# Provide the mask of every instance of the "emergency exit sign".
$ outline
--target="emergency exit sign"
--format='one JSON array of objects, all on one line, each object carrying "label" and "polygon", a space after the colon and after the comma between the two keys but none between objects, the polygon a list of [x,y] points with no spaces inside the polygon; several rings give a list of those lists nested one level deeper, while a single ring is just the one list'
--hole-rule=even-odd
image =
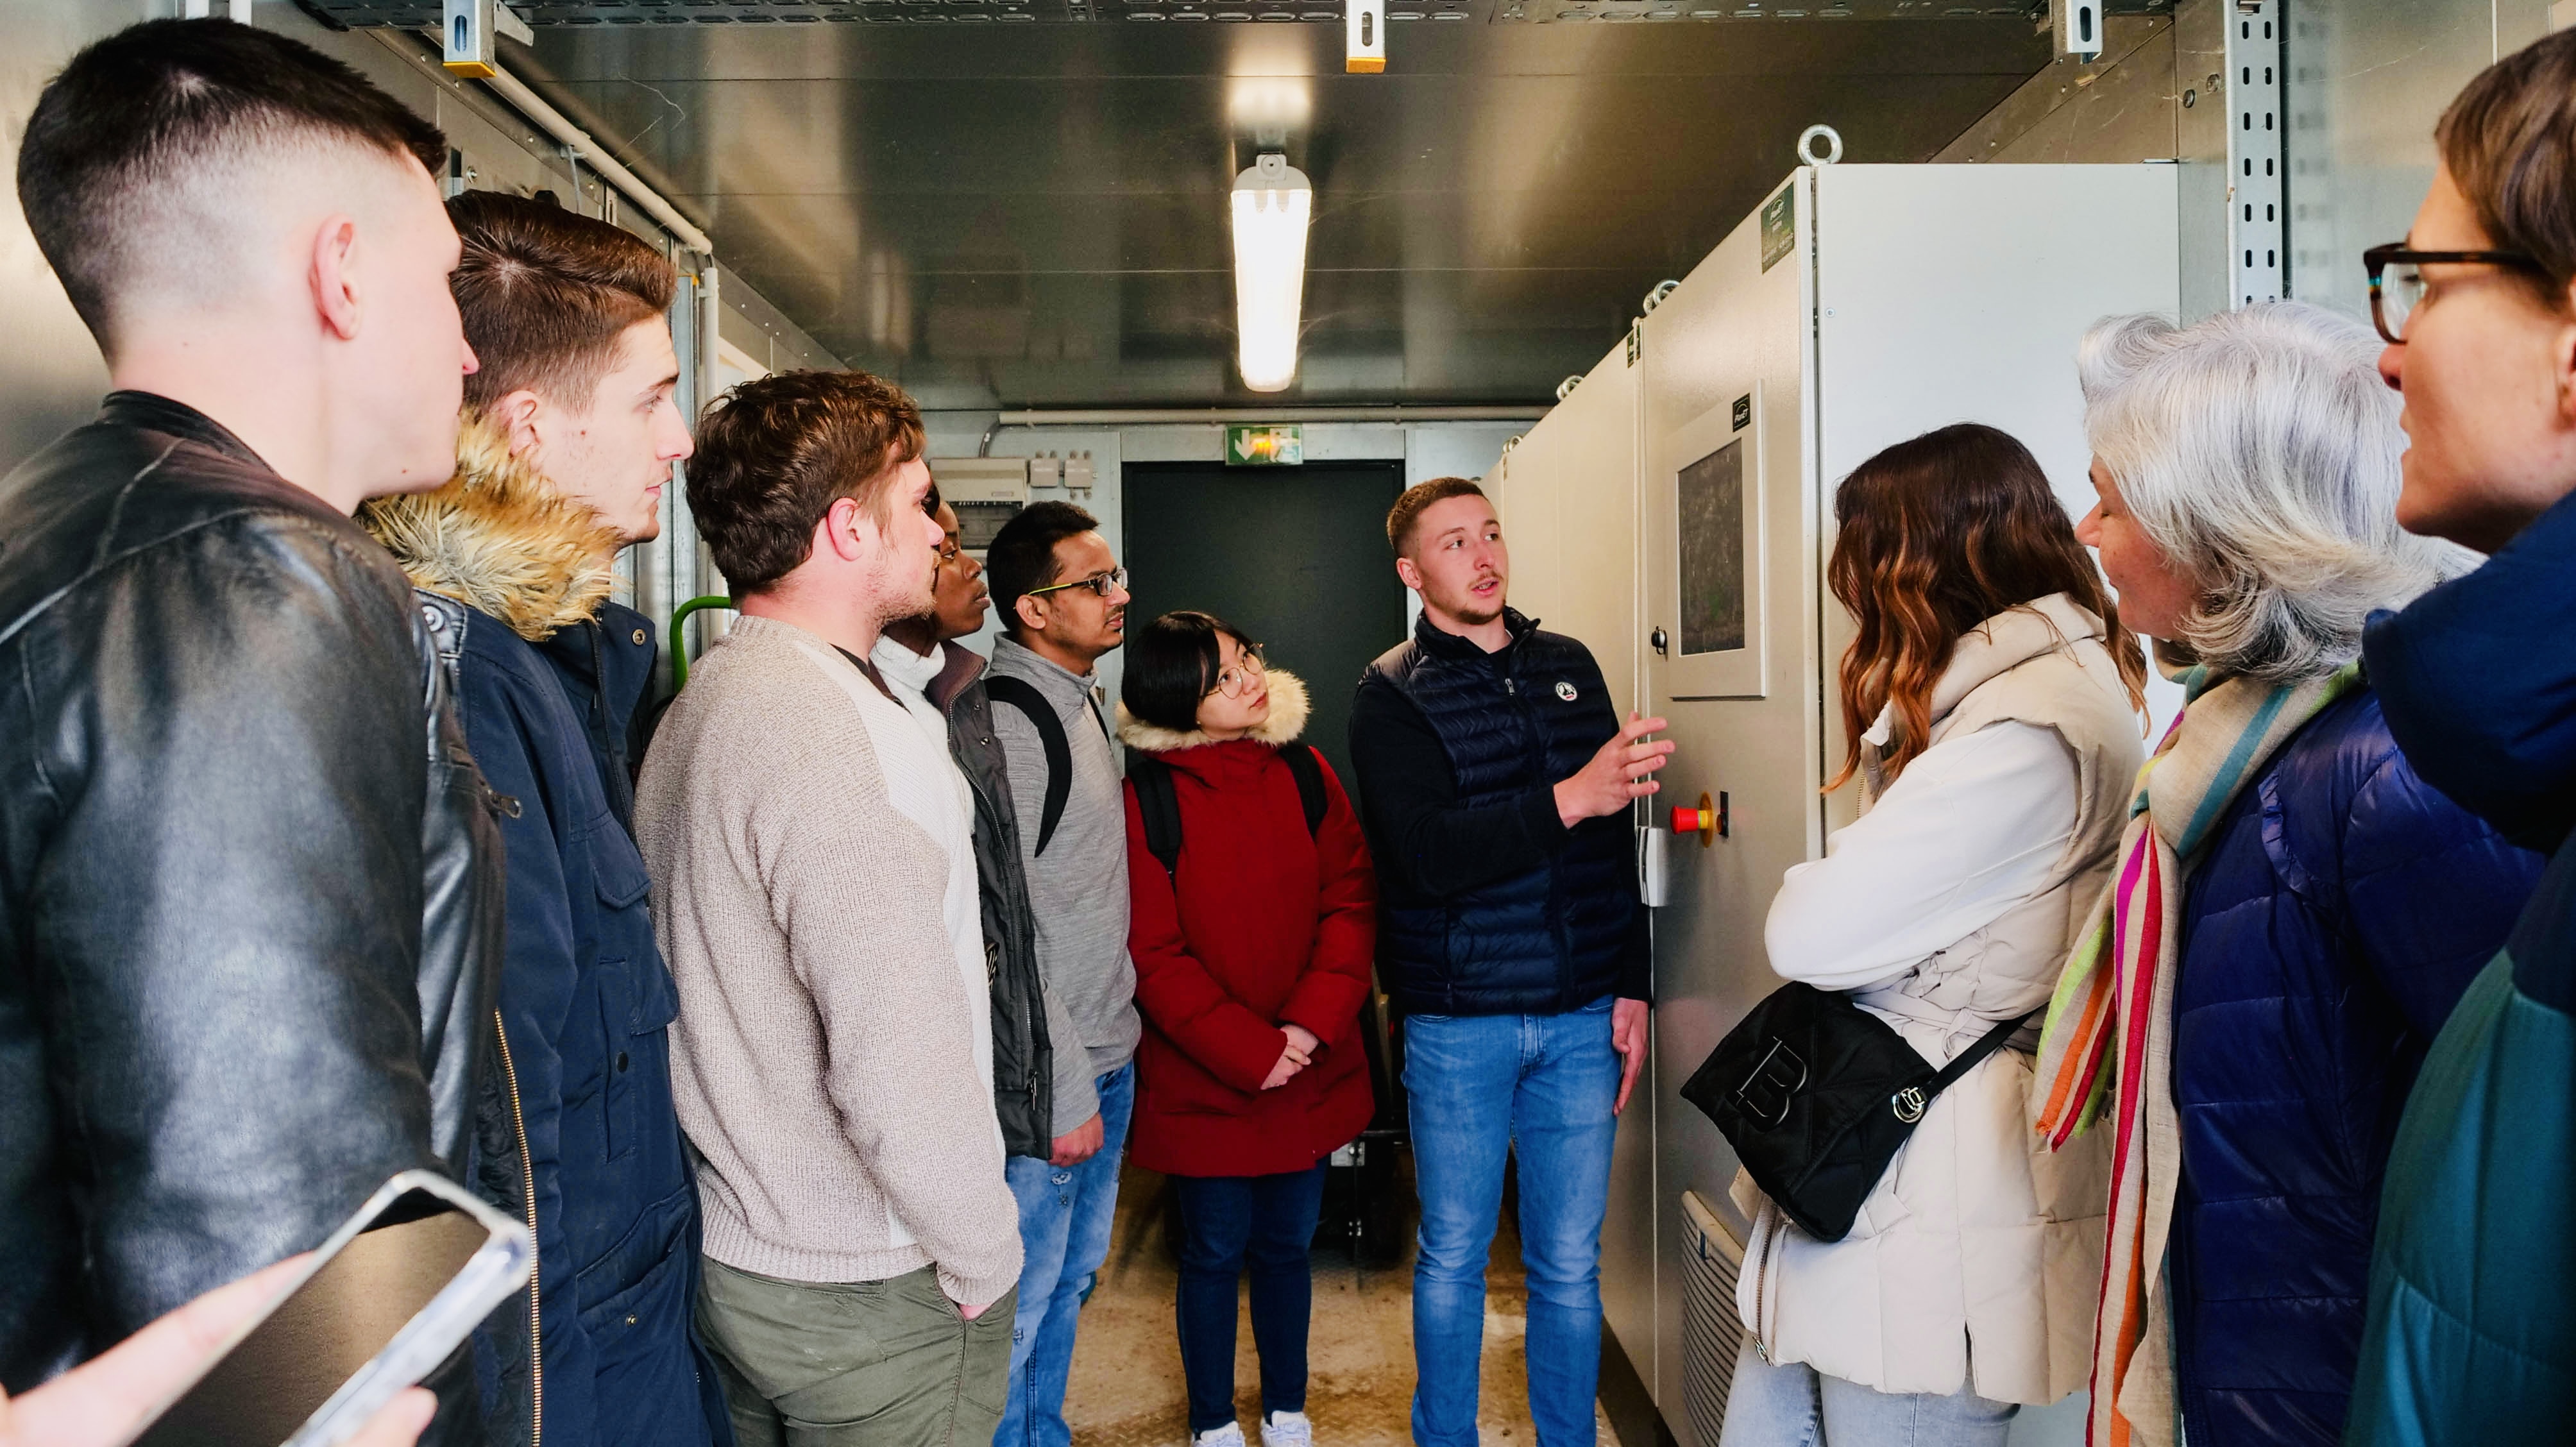
[{"label": "emergency exit sign", "polygon": [[1229,425],[1226,430],[1225,464],[1241,466],[1298,466],[1303,462],[1302,433],[1300,425]]}]

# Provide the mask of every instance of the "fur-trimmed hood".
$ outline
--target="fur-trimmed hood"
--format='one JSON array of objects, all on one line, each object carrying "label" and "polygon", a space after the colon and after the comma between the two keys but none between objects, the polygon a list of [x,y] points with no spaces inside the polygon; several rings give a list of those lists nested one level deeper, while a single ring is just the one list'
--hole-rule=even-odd
[{"label": "fur-trimmed hood", "polygon": [[[1275,747],[1296,741],[1308,721],[1311,706],[1305,685],[1293,674],[1275,668],[1266,673],[1270,709],[1264,722],[1246,737]],[[1137,720],[1121,702],[1116,711],[1118,737],[1124,744],[1152,753],[1171,753],[1219,742],[1200,730],[1174,731]]]},{"label": "fur-trimmed hood", "polygon": [[591,618],[611,590],[617,537],[587,505],[559,494],[538,470],[510,454],[502,431],[470,417],[459,433],[457,469],[449,481],[431,492],[380,497],[362,506],[357,519],[393,555],[417,588],[460,601],[501,621],[526,640],[538,641],[565,627]]}]

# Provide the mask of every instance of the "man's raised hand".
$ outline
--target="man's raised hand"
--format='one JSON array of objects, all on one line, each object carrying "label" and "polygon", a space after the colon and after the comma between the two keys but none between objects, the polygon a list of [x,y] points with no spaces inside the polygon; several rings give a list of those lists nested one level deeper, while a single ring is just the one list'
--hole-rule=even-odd
[{"label": "man's raised hand", "polygon": [[1553,786],[1560,820],[1568,829],[1586,818],[1614,815],[1635,800],[1658,792],[1659,784],[1647,776],[1664,765],[1676,746],[1669,740],[1646,740],[1645,736],[1665,730],[1668,721],[1660,717],[1644,718],[1633,711],[1618,735],[1604,744],[1579,772]]}]

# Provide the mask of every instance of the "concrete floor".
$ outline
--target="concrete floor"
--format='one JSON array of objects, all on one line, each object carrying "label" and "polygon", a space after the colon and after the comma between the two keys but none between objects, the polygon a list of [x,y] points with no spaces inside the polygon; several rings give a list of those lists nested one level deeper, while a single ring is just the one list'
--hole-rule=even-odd
[{"label": "concrete floor", "polygon": [[[1164,1178],[1130,1167],[1122,1180],[1115,1245],[1081,1324],[1065,1411],[1078,1447],[1181,1447],[1188,1440],[1186,1402],[1173,1317],[1177,1273],[1166,1229]],[[1408,1209],[1401,1220],[1402,1257],[1355,1270],[1349,1252],[1319,1250],[1315,1255],[1308,1405],[1318,1447],[1397,1447],[1410,1441],[1409,1414],[1414,1375],[1411,1341],[1412,1216]],[[1487,1447],[1534,1447],[1523,1357],[1525,1290],[1516,1234],[1507,1208],[1489,1262],[1479,1433]],[[1258,1447],[1258,1368],[1246,1311],[1238,1326],[1237,1403],[1247,1441]],[[1604,1422],[1599,1424],[1598,1447],[1619,1447]],[[1410,1202],[1410,1176],[1401,1172],[1395,1188]]]}]

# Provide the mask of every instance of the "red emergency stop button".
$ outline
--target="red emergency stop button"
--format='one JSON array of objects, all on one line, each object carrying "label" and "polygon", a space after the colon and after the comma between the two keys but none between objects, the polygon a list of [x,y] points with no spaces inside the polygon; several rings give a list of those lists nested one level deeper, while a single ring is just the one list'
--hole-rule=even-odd
[{"label": "red emergency stop button", "polygon": [[1682,835],[1697,834],[1705,848],[1712,846],[1715,838],[1727,832],[1726,806],[1722,795],[1714,801],[1704,792],[1695,807],[1684,806],[1671,809],[1671,827],[1674,833]]}]

